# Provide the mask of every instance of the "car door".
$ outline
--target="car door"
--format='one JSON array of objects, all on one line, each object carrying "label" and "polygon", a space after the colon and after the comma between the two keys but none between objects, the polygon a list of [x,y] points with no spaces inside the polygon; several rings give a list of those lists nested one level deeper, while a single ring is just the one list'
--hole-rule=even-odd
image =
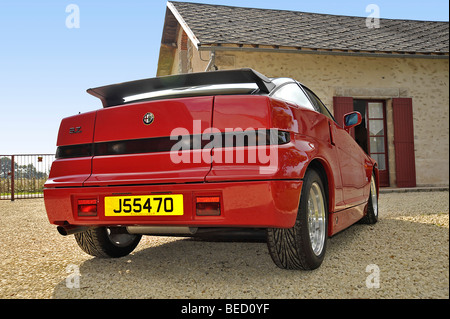
[{"label": "car door", "polygon": [[334,140],[336,145],[340,168],[343,187],[343,195],[346,206],[352,206],[364,202],[365,198],[365,189],[368,182],[364,167],[366,157],[360,148],[350,134],[342,128],[335,122],[333,126]]},{"label": "car door", "polygon": [[367,196],[365,196],[365,188],[367,187],[368,183],[364,165],[366,161],[366,156],[362,150],[356,142],[345,129],[338,125],[326,107],[314,93],[303,85],[302,87],[319,111],[330,118],[330,132],[332,140],[336,148],[336,152],[338,159],[342,184],[342,195],[345,206],[349,207],[363,202]]}]

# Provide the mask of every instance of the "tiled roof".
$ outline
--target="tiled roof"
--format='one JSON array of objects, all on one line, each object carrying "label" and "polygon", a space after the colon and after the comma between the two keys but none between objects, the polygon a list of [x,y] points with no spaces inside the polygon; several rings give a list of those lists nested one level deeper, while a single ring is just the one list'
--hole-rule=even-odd
[{"label": "tiled roof", "polygon": [[366,23],[366,17],[343,16],[280,10],[259,9],[180,2],[170,2],[195,36],[198,41],[197,46],[220,45],[224,44],[282,47],[290,47],[302,49],[345,50],[371,52],[419,53],[428,54],[449,54],[449,22],[443,22],[388,19],[380,19],[380,28],[367,28]]}]

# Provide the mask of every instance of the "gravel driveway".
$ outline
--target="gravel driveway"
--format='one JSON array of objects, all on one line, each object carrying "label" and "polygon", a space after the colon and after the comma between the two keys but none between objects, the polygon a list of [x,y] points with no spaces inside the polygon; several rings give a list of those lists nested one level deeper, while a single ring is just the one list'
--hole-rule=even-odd
[{"label": "gravel driveway", "polygon": [[118,259],[97,259],[83,253],[78,247],[73,236],[64,237],[58,234],[55,226],[48,224],[43,199],[0,201],[0,298],[269,298],[449,298],[449,192],[431,192],[393,193],[380,195],[380,221],[374,225],[355,225],[330,239],[326,257],[321,267],[314,271],[291,271],[278,269],[271,261],[265,242],[202,241],[184,238],[144,236],[137,248],[131,255]]}]

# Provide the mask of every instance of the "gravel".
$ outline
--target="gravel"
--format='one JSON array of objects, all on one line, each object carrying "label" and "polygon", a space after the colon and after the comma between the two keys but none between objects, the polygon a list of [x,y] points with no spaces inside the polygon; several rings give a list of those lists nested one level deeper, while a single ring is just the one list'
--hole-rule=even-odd
[{"label": "gravel", "polygon": [[380,195],[380,219],[376,225],[354,225],[329,240],[327,254],[321,267],[313,271],[290,271],[277,268],[271,260],[265,243],[261,241],[202,241],[184,238],[144,236],[137,248],[131,255],[117,259],[95,259],[81,251],[72,236],[63,237],[57,233],[55,225],[49,225],[42,199],[0,201],[0,298],[12,299],[21,298],[182,298],[252,298],[283,299],[296,298],[420,298],[449,299],[449,191],[433,192],[389,193]]}]

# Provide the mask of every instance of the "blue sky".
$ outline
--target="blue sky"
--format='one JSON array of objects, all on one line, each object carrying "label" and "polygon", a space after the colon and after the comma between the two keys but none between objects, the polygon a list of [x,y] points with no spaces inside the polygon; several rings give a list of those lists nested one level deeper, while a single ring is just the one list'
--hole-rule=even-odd
[{"label": "blue sky", "polygon": [[[24,1],[18,0],[0,0],[0,155],[12,154],[55,153],[56,137],[61,119],[68,116],[101,108],[100,101],[85,92],[87,88],[155,76],[166,5],[166,0],[129,0],[125,1],[71,0]],[[371,2],[379,6],[381,18],[448,21],[449,5],[447,1],[441,0],[416,1],[358,0],[327,1],[323,0],[308,1],[298,0],[220,0],[191,0],[191,2],[217,4],[357,16],[367,16],[365,9]],[[66,19],[69,15],[65,9],[70,4],[76,4],[80,11],[80,28],[66,28]]]}]

